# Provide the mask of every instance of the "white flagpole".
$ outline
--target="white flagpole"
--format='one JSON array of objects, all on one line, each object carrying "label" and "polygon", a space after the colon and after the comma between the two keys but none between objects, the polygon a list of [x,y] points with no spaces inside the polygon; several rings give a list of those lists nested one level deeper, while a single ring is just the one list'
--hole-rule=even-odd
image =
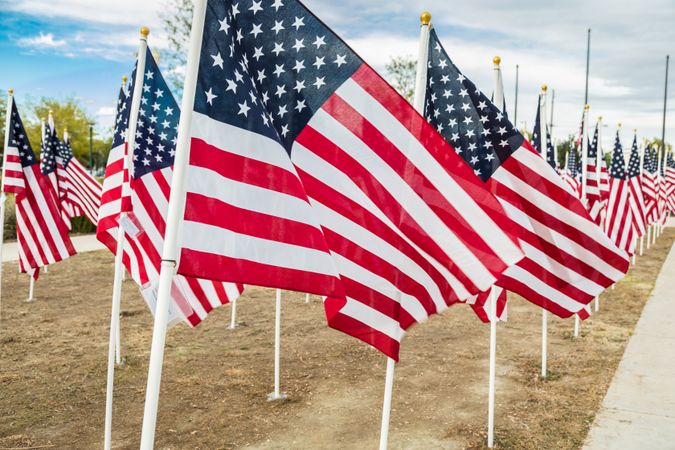
[{"label": "white flagpole", "polygon": [[[583,204],[586,204],[587,186],[587,174],[588,146],[588,141],[587,137],[589,122],[589,106],[587,103],[584,107],[583,122],[581,137],[582,143],[581,147],[582,173],[582,182],[581,199]],[[578,339],[580,328],[580,319],[577,313],[574,316],[574,337]],[[598,165],[596,160],[596,178],[598,181],[598,189],[599,187],[599,177],[597,177],[597,169]],[[596,299],[596,308],[597,306],[597,297]]]},{"label": "white flagpole", "polygon": [[268,401],[272,401],[286,398],[285,394],[280,392],[280,350],[281,328],[281,290],[276,288],[275,322],[275,334],[274,357],[274,391],[268,395]]},{"label": "white flagpole", "polygon": [[30,302],[34,301],[34,288],[35,280],[33,276],[32,275],[30,276],[29,293],[26,302]]},{"label": "white flagpole", "polygon": [[206,10],[206,0],[195,0],[188,56],[179,124],[173,176],[167,218],[165,237],[162,253],[162,257],[149,366],[140,449],[147,450],[153,449],[157,414],[170,296],[171,284],[176,271],[179,255],[179,229],[182,223],[185,205],[185,181],[189,158],[191,125],[194,104],[200,54]]},{"label": "white flagpole", "polygon": [[235,329],[237,327],[236,320],[237,299],[236,298],[232,301],[231,310],[231,319],[229,328],[231,329]]},{"label": "white flagpole", "polygon": [[[547,147],[546,138],[547,134],[546,121],[546,99],[547,85],[543,84],[540,96],[539,114],[540,118],[539,122],[540,134],[539,138],[540,142],[540,151],[542,156],[546,161]],[[542,338],[541,342],[542,346],[541,351],[541,374],[542,378],[545,378],[547,374],[547,326],[548,322],[546,309],[542,307]]]},{"label": "white flagpole", "polygon": [[384,395],[382,413],[381,430],[380,437],[379,450],[386,450],[388,446],[388,437],[393,389],[395,363],[394,359],[388,357],[387,360]]},{"label": "white flagpole", "polygon": [[[603,117],[599,115],[597,124],[598,130],[598,136],[596,146],[596,175],[598,190],[598,196],[602,202],[601,194],[602,196],[602,180],[601,178],[602,168],[601,164],[604,164],[604,156],[602,146],[602,121]],[[595,312],[599,312],[600,302],[600,297],[599,295],[595,297]],[[606,218],[601,216],[601,228],[605,229],[604,228],[604,221]]]},{"label": "white flagpole", "polygon": [[[113,396],[115,362],[120,363],[119,347],[119,327],[122,280],[124,269],[122,261],[123,253],[124,230],[123,223],[126,213],[122,211],[118,223],[117,244],[115,258],[115,264],[109,341],[107,381],[105,426],[104,433],[104,450],[109,450],[111,446]],[[127,165],[131,170],[133,146],[135,140],[138,117],[141,103],[147,44],[148,28],[142,27],[140,31],[140,37],[137,66],[126,138],[128,151],[125,157]],[[125,77],[122,82],[125,83]]]},{"label": "white flagpole", "polygon": [[4,138],[2,173],[2,179],[0,182],[0,296],[1,298],[2,272],[2,252],[4,237],[5,209],[6,196],[4,192],[7,150],[9,143],[9,130],[12,116],[13,96],[13,89],[9,88],[8,92],[6,108],[5,139]]},{"label": "white flagpole", "polygon": [[[490,329],[489,352],[489,370],[488,393],[488,427],[487,444],[488,448],[494,448],[494,429],[495,407],[496,360],[497,322],[497,311],[496,306],[497,300],[494,290],[491,290],[490,297]],[[500,67],[501,58],[496,55],[493,59],[495,81],[494,98],[494,104],[499,105],[504,105],[503,90],[503,85]]]},{"label": "white flagpole", "polygon": [[308,293],[306,293],[305,299],[305,303],[309,303],[310,301],[310,294]]},{"label": "white flagpole", "polygon": [[[643,147],[641,152],[638,148],[639,161],[640,163],[639,174],[640,186],[642,187],[643,176],[644,156],[644,147]],[[639,254],[641,256],[643,255],[644,245],[644,234],[640,237],[640,241]],[[648,226],[645,227],[648,228]]]}]

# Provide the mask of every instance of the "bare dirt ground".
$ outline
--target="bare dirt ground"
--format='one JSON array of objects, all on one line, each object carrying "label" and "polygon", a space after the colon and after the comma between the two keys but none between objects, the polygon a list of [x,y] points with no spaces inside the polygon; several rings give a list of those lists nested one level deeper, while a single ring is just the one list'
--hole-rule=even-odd
[{"label": "bare dirt ground", "polygon": [[[273,387],[273,340],[274,292],[268,289],[249,288],[238,304],[240,328],[229,330],[230,306],[220,308],[195,330],[180,325],[168,333],[156,444],[157,449],[303,448],[377,448],[386,358],[359,341],[326,327],[320,298],[304,304],[304,294],[284,293],[282,317],[282,387],[289,397],[284,401],[268,403],[266,397]],[[113,265],[112,255],[103,251],[77,256],[54,266],[36,283],[36,303],[26,304],[28,277],[16,273],[16,264],[5,264],[0,332],[0,448],[96,449],[102,448],[107,348]],[[572,340],[573,321],[551,318],[549,326],[549,379],[539,379],[541,311],[514,295],[510,301],[509,322],[499,325],[497,375],[496,444],[501,449],[578,449],[582,444],[665,257],[675,237],[671,228],[615,288],[602,296],[601,311],[582,324],[581,338]],[[480,449],[485,447],[487,400],[488,326],[479,322],[467,306],[459,305],[413,329],[404,340],[395,380],[390,448]],[[151,334],[151,317],[132,281],[124,282],[121,328],[124,363],[116,372],[113,448],[138,448]]]}]

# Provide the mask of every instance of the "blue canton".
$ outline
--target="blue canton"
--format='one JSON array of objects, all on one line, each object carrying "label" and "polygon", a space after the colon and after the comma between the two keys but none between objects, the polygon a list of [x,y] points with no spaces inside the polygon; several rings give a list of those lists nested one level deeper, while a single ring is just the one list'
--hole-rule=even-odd
[{"label": "blue canton", "polygon": [[576,178],[579,173],[579,166],[578,162],[577,153],[573,143],[570,143],[567,158],[567,170],[569,174],[572,178]]},{"label": "blue canton", "polygon": [[[535,123],[532,136],[532,143],[537,152],[541,154],[540,135],[541,137],[540,122],[540,112],[541,96],[539,96],[538,101],[536,113]],[[555,151],[552,144],[551,140],[551,136],[547,125],[546,130],[546,159],[550,166],[555,169],[558,166],[555,157]]]},{"label": "blue canton", "polygon": [[138,178],[150,172],[172,166],[174,161],[180,110],[148,47],[146,54],[146,60],[144,78],[141,94],[140,106],[133,152],[133,177]]},{"label": "blue canton", "polygon": [[638,150],[637,138],[638,137],[634,136],[633,144],[632,145],[630,157],[628,165],[627,174],[629,178],[635,177],[640,175],[640,160]]},{"label": "blue canton", "polygon": [[523,137],[512,125],[504,114],[467,78],[459,70],[453,63],[443,48],[433,28],[430,35],[426,98],[424,114],[430,124],[436,128],[483,181],[487,181],[506,159],[523,144]]},{"label": "blue canton", "polygon": [[26,167],[37,163],[37,159],[33,151],[20,116],[17,109],[15,101],[12,101],[12,115],[9,130],[8,140],[12,145],[18,149],[22,167]]},{"label": "blue canton", "polygon": [[589,161],[597,161],[598,139],[598,126],[596,123],[596,125],[592,141],[589,143],[587,156]]},{"label": "blue canton", "polygon": [[41,172],[45,175],[55,172],[56,168],[56,157],[60,143],[60,142],[54,128],[53,130],[49,123],[45,123],[44,132],[41,148],[40,163]]},{"label": "blue canton", "polygon": [[129,85],[125,92],[125,87],[120,88],[120,92],[118,97],[113,138],[112,143],[112,148],[115,148],[121,145],[125,142],[127,129],[128,129],[129,115],[132,99],[131,95],[127,95],[127,92],[132,92],[133,86],[133,81],[135,78],[136,68],[134,68]]},{"label": "blue canton", "polygon": [[619,179],[626,179],[625,165],[625,161],[623,151],[619,137],[619,134],[617,130],[614,148],[611,161],[609,170],[609,174],[612,178]]},{"label": "blue canton", "polygon": [[271,138],[281,143],[289,153],[295,139],[314,114],[325,102],[363,63],[335,34],[301,4],[294,0],[257,1],[253,0],[208,0],[194,110],[212,118]]}]

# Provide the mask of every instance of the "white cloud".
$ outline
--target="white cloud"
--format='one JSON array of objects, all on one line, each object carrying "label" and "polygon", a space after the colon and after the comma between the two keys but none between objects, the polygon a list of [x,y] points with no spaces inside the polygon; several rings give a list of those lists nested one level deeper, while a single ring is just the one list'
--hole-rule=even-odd
[{"label": "white cloud", "polygon": [[17,41],[17,44],[24,47],[31,47],[39,49],[49,49],[60,48],[66,46],[67,42],[63,40],[54,39],[54,35],[51,33],[46,33],[40,32],[38,36],[22,38]]}]

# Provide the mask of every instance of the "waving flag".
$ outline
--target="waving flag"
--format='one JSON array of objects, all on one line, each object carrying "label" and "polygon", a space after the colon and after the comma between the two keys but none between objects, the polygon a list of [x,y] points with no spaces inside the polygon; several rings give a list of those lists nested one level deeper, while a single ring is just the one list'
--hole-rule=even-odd
[{"label": "waving flag", "polygon": [[633,223],[634,231],[637,237],[643,236],[646,232],[645,204],[641,186],[640,173],[640,160],[637,143],[637,138],[635,134],[628,163],[627,176],[627,180],[630,191],[629,201]]},{"label": "waving flag", "polygon": [[483,292],[467,301],[477,316],[482,322],[487,323],[491,322],[491,302],[496,300],[496,316],[498,321],[506,321],[508,316],[507,297],[506,291],[498,286],[493,286],[490,290]]},{"label": "waving flag", "polygon": [[37,279],[39,272],[39,268],[63,260],[76,253],[68,236],[68,229],[61,217],[60,211],[56,203],[56,194],[50,181],[40,171],[37,159],[31,147],[15,103],[12,97],[11,112],[8,131],[6,129],[8,146],[5,150],[5,171],[4,192],[15,193],[16,223],[20,271],[26,273]]},{"label": "waving flag", "polygon": [[634,253],[635,243],[635,232],[630,204],[630,187],[627,178],[624,156],[619,137],[619,132],[617,131],[613,153],[609,172],[610,180],[610,195],[608,203],[607,233],[612,240],[620,248],[630,254]]},{"label": "waving flag", "polygon": [[[63,172],[57,173],[57,167],[56,156],[60,143],[54,129],[53,119],[50,111],[49,122],[42,121],[42,136],[40,159],[40,169],[42,174],[46,176],[52,187],[52,191],[56,197],[55,201],[61,213],[62,220],[70,231],[71,228],[71,219],[76,213],[65,197],[65,191],[62,192],[59,186],[59,176],[64,177]],[[61,183],[66,183],[62,177]]]},{"label": "waving flag", "polygon": [[69,204],[71,214],[71,218],[84,215],[96,226],[98,218],[98,211],[101,199],[102,186],[84,167],[74,156],[68,137],[68,133],[64,131],[64,140],[58,142],[58,146],[56,150],[56,158],[58,185],[62,201]]},{"label": "waving flag", "polygon": [[641,185],[645,206],[645,220],[647,225],[652,225],[656,222],[657,216],[657,202],[656,169],[656,160],[655,153],[649,144],[645,149],[643,156],[643,164],[641,181]]},{"label": "waving flag", "polygon": [[600,226],[604,228],[604,223],[606,212],[606,201],[601,192],[600,186],[601,178],[601,170],[605,168],[605,176],[606,172],[604,161],[598,153],[598,132],[599,122],[595,128],[593,138],[588,148],[586,167],[587,172],[586,185],[586,193],[587,208],[592,219]]},{"label": "waving flag", "polygon": [[661,153],[657,153],[658,157],[660,161],[657,180],[657,189],[658,193],[657,198],[657,207],[658,217],[657,222],[662,225],[664,225],[667,218],[668,209],[667,208],[667,192],[666,169],[666,154],[667,150],[664,149]]},{"label": "waving flag", "polygon": [[580,171],[578,167],[576,150],[571,144],[567,154],[566,166],[562,173],[562,178],[569,186],[571,191],[576,197],[581,198],[581,186]]},{"label": "waving flag", "polygon": [[[560,316],[567,317],[579,311],[605,288],[621,278],[628,268],[629,262],[624,252],[617,248],[591,219],[580,201],[571,193],[552,167],[514,128],[504,116],[452,62],[439,41],[435,31],[430,31],[429,63],[425,114],[431,124],[438,128],[453,148],[485,183],[501,202],[510,219],[519,230],[520,242],[527,257],[505,271],[497,285],[514,292]],[[539,137],[544,126],[534,130]]]},{"label": "waving flag", "polygon": [[[169,194],[173,171],[177,128],[180,111],[149,49],[146,53],[146,60],[137,129],[133,142],[132,164],[127,168],[125,135],[128,125],[131,100],[131,94],[127,97],[122,88],[119,95],[115,135],[105,174],[103,199],[97,236],[114,254],[117,249],[117,230],[122,212],[126,213],[122,225],[125,229],[123,262],[133,279],[141,286],[141,290],[149,305],[154,312],[154,296],[159,276]],[[191,326],[199,324],[211,310],[238,297],[244,286],[176,275],[172,289],[173,306],[171,310],[173,322],[182,319]]]},{"label": "waving flag", "polygon": [[303,291],[328,296],[324,304],[329,325],[368,343],[397,360],[400,340],[408,327],[460,300],[490,287],[505,268],[522,257],[499,203],[419,114],[315,16],[297,1],[254,2],[250,9],[235,1],[208,1],[202,40],[194,110],[191,116],[191,146],[179,273]]},{"label": "waving flag", "polygon": [[671,213],[675,213],[675,161],[672,152],[669,152],[665,172],[666,196],[667,200],[667,205],[668,209]]},{"label": "waving flag", "polygon": [[[540,120],[541,100],[541,94],[538,99],[537,109],[534,128],[532,136],[533,146],[536,151],[540,154],[542,153],[540,147],[541,141],[540,137],[542,132],[541,127],[542,120]],[[559,167],[555,157],[555,151],[551,141],[551,137],[547,124],[546,126],[545,135],[546,147],[546,159],[551,167],[557,171]],[[455,110],[447,112],[450,114]]]}]

